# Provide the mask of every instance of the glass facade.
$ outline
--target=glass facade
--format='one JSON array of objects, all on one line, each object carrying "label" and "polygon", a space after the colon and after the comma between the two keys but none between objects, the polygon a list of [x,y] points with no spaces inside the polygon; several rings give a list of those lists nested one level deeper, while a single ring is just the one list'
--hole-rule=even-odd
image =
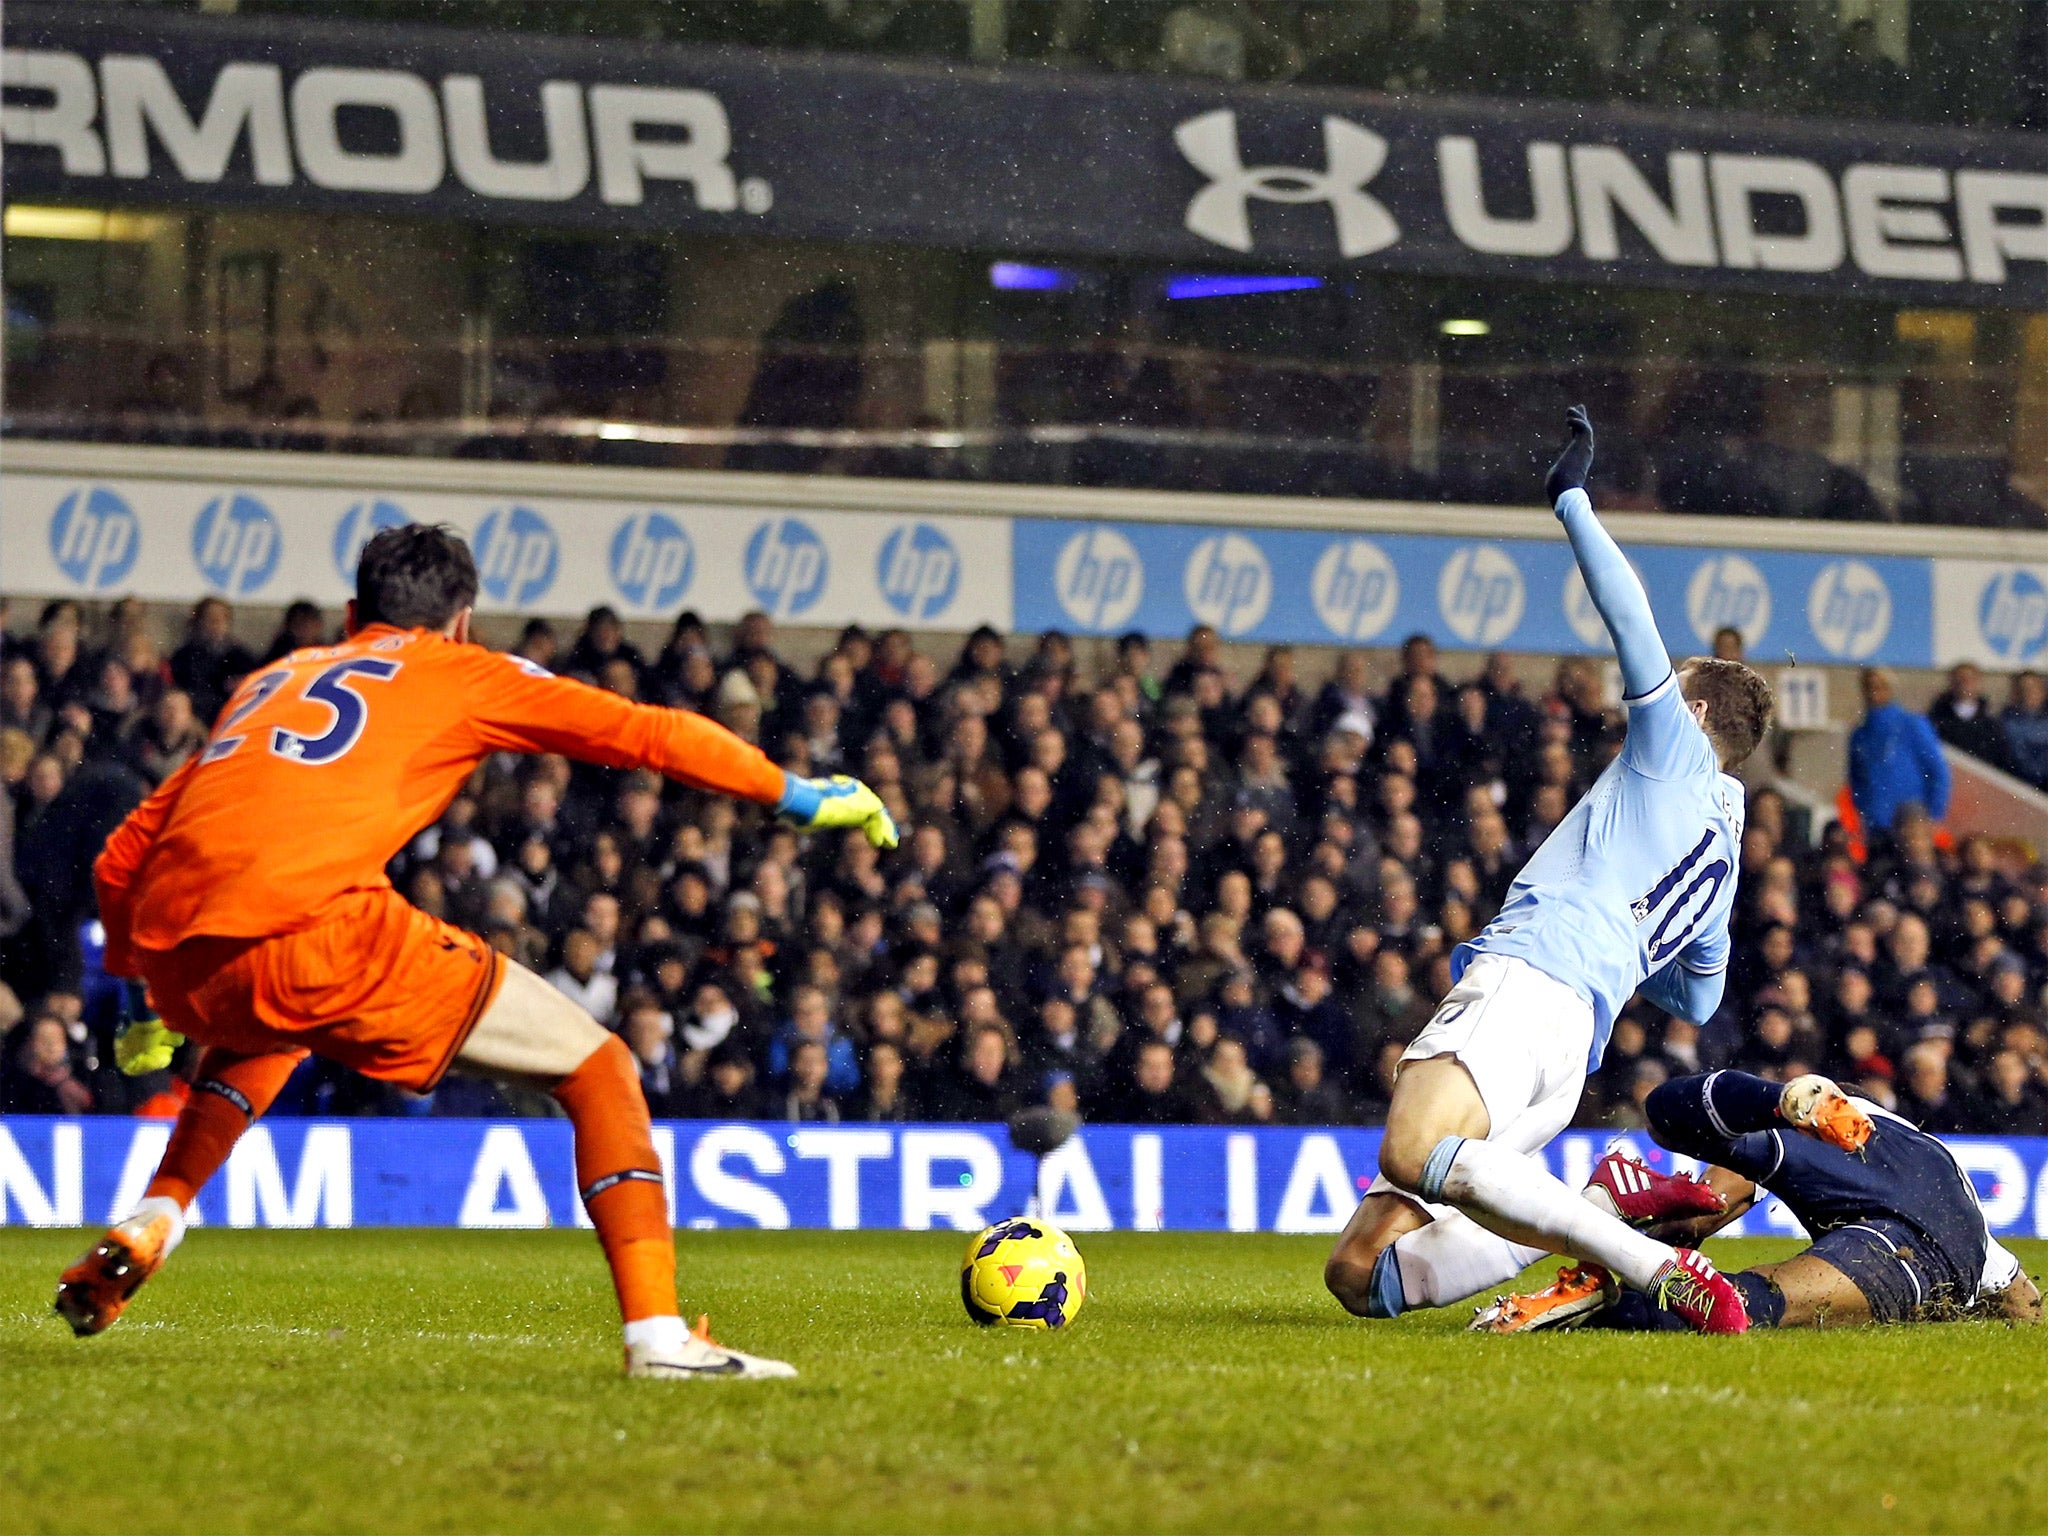
[{"label": "glass facade", "polygon": [[9,429],[30,435],[1262,493],[1525,504],[1563,404],[1583,398],[1602,424],[1605,504],[1675,511],[2026,526],[2048,525],[2048,317],[2011,311],[1905,310],[1868,303],[1360,274],[1197,272],[757,238],[640,238],[327,215],[13,207],[5,215]]}]

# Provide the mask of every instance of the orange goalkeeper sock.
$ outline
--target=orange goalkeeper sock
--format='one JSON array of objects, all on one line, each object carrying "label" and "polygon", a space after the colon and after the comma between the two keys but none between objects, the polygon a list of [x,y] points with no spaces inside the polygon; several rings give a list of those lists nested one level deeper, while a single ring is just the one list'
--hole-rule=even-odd
[{"label": "orange goalkeeper sock", "polygon": [[623,1318],[628,1325],[646,1318],[679,1315],[675,1287],[675,1252],[659,1161],[653,1145],[650,1117],[632,1055],[622,1040],[613,1036],[556,1087],[553,1094],[573,1123],[577,1184],[612,1273]]},{"label": "orange goalkeeper sock", "polygon": [[161,1162],[146,1191],[146,1197],[172,1198],[182,1211],[220,1167],[245,1129],[266,1111],[307,1052],[290,1050],[247,1056],[209,1047],[204,1053],[191,1096],[178,1117]]}]

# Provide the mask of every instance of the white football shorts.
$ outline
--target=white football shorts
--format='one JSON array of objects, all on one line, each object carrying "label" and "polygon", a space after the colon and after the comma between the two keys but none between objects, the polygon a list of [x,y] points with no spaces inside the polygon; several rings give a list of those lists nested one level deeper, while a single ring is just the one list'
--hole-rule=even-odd
[{"label": "white football shorts", "polygon": [[[1489,1115],[1490,1130],[1486,1140],[1535,1155],[1569,1125],[1581,1100],[1595,1025],[1591,1003],[1575,991],[1515,956],[1477,955],[1418,1036],[1403,1053],[1402,1063],[1451,1055],[1471,1074]],[[1415,1200],[1379,1175],[1367,1193],[1393,1192]],[[1426,1206],[1436,1216],[1451,1214],[1450,1206]]]}]

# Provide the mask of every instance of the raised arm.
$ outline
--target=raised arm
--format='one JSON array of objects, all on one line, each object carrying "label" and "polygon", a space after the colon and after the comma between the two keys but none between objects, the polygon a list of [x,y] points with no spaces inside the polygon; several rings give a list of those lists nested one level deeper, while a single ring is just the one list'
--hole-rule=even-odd
[{"label": "raised arm", "polygon": [[1659,687],[1671,673],[1670,657],[1658,631],[1647,596],[1630,563],[1596,516],[1583,486],[1593,460],[1593,432],[1584,408],[1574,406],[1567,416],[1572,438],[1547,477],[1546,491],[1565,530],[1592,600],[1613,639],[1627,697],[1639,699]]},{"label": "raised arm", "polygon": [[610,693],[478,650],[475,661],[478,681],[473,690],[477,727],[485,745],[492,750],[551,752],[612,767],[650,769],[692,786],[766,804],[794,825],[811,830],[858,827],[876,847],[895,848],[897,829],[876,794],[860,781],[840,775],[825,781],[788,774],[755,747],[712,720],[690,712],[630,702]]}]

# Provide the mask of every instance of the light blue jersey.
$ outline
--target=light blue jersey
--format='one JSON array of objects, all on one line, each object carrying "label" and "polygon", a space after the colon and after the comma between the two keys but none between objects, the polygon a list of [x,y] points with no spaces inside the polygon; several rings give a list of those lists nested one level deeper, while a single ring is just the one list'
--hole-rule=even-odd
[{"label": "light blue jersey", "polygon": [[1623,751],[1533,855],[1515,881],[1497,918],[1452,955],[1455,978],[1477,953],[1515,956],[1587,998],[1596,1018],[1588,1071],[1598,1068],[1616,1016],[1638,989],[1671,1011],[1702,1022],[1718,1007],[1730,949],[1729,930],[1744,822],[1742,783],[1721,771],[1714,748],[1683,698],[1638,579],[1595,516],[1582,490],[1562,495],[1557,506],[1594,600],[1614,637],[1628,695],[1629,723]]},{"label": "light blue jersey", "polygon": [[1597,1069],[1618,1012],[1647,981],[1673,963],[1697,977],[1718,976],[1726,968],[1744,811],[1741,782],[1720,772],[1713,749],[1680,695],[1675,675],[1641,701],[1631,701],[1627,741],[1621,753],[1524,866],[1494,922],[1453,954],[1453,976],[1478,952],[1515,956],[1581,994],[1593,1004],[1595,1027],[1588,1071]]}]

